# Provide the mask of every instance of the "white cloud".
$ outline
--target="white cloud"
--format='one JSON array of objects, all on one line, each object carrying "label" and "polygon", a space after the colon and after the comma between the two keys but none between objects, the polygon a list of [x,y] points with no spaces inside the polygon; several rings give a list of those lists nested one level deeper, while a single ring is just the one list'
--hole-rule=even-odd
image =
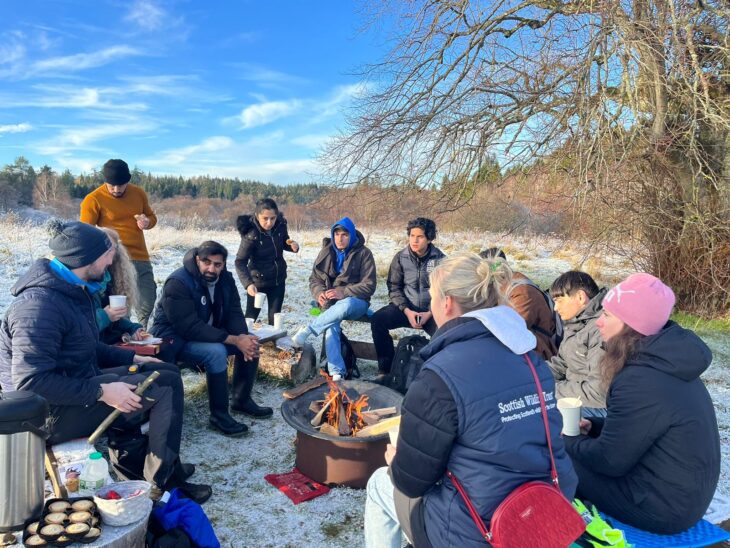
[{"label": "white cloud", "polygon": [[332,138],[332,134],[305,134],[291,139],[290,143],[309,149],[316,150],[321,149],[328,140]]},{"label": "white cloud", "polygon": [[18,123],[20,124],[0,125],[0,134],[7,133],[22,133],[30,131],[33,127],[27,123]]},{"label": "white cloud", "polygon": [[66,56],[56,57],[50,58],[35,62],[32,66],[31,72],[36,73],[44,72],[71,71],[78,71],[102,66],[123,57],[142,55],[141,51],[135,48],[124,45],[114,46],[90,53],[82,53]]},{"label": "white cloud", "polygon": [[198,144],[180,148],[163,151],[153,159],[142,161],[142,165],[154,165],[161,166],[178,165],[187,161],[190,157],[198,155],[204,155],[208,153],[215,153],[229,148],[233,145],[233,141],[229,138],[224,136],[214,136],[205,139]]},{"label": "white cloud", "polygon": [[[0,103],[7,108],[29,107],[38,108],[87,109],[130,111],[142,111],[148,108],[144,103],[131,103],[111,102],[101,97],[105,95],[114,95],[114,88],[97,88],[91,87],[81,88],[70,86],[58,86],[38,85],[33,87],[44,95],[25,94],[21,97],[5,96],[0,95]],[[127,96],[131,93],[124,93],[123,96]],[[118,94],[122,94],[121,90]]]},{"label": "white cloud", "polygon": [[289,101],[272,101],[256,104],[245,108],[241,111],[240,118],[243,129],[247,129],[267,124],[279,119],[293,114],[300,106],[300,101],[295,100]]},{"label": "white cloud", "polygon": [[156,30],[162,27],[169,16],[162,7],[150,0],[136,0],[132,5],[129,12],[125,18],[125,20],[129,21],[148,31]]},{"label": "white cloud", "polygon": [[39,153],[49,155],[62,156],[74,150],[98,150],[98,143],[111,138],[130,135],[140,135],[148,133],[156,129],[156,124],[148,121],[138,120],[140,121],[116,122],[98,126],[66,128],[57,135],[45,141],[37,143],[33,146]]}]

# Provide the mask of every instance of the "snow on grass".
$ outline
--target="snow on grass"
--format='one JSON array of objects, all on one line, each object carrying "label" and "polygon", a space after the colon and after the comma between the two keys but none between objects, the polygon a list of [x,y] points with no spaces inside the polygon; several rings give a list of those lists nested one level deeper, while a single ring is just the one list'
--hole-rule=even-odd
[{"label": "snow on grass", "polygon": [[[203,375],[183,371],[186,400],[182,458],[199,466],[192,480],[213,485],[214,497],[204,506],[224,546],[362,546],[364,491],[341,488],[333,489],[329,494],[296,506],[262,479],[266,474],[290,471],[295,464],[294,430],[285,423],[280,414],[282,383],[259,381],[253,391],[256,402],[275,408],[273,419],[253,421],[238,415],[250,428],[249,436],[230,440],[207,429],[208,406]],[[437,243],[447,254],[462,250],[475,251],[494,245],[504,248],[516,269],[524,271],[545,288],[559,273],[582,265],[602,274],[602,283],[607,284],[625,273],[625,265],[611,257],[591,257],[578,245],[548,238],[506,237],[470,232],[455,234],[440,234]],[[12,300],[9,289],[35,259],[48,254],[47,236],[41,227],[22,223],[16,218],[6,216],[0,220],[0,313],[4,311]],[[219,241],[229,249],[228,269],[234,270],[233,262],[240,238],[235,231],[178,230],[161,226],[146,233],[158,287],[172,271],[180,266],[184,252],[207,238]],[[709,331],[701,333],[716,357],[703,377],[716,406],[722,444],[723,465],[719,491],[730,496],[730,347],[726,333]],[[308,287],[309,272],[326,231],[291,234],[303,247],[298,255],[287,254],[289,273],[286,298],[283,309],[285,325],[290,331],[307,321],[311,298]],[[384,275],[393,256],[405,243],[404,233],[367,232],[367,244],[375,256],[379,274]],[[347,335],[356,340],[370,340],[369,325],[350,323],[344,327]],[[377,291],[370,307],[375,310],[387,303],[387,290],[383,279],[379,279]],[[374,362],[359,363],[364,378],[374,376],[376,369]],[[410,330],[396,330],[396,338]]]}]

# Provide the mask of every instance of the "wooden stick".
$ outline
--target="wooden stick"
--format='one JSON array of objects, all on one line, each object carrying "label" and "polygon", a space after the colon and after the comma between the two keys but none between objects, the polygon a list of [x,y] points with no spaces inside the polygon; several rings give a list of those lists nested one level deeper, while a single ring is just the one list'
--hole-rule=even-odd
[{"label": "wooden stick", "polygon": [[322,422],[323,416],[328,407],[336,400],[339,394],[334,395],[329,401],[325,403],[321,409],[309,423],[313,426],[318,426]]},{"label": "wooden stick", "polygon": [[355,435],[357,437],[367,437],[374,436],[385,433],[394,428],[399,427],[401,419],[400,415],[390,418],[384,419],[377,423],[366,427],[358,431]]},{"label": "wooden stick", "polygon": [[390,407],[375,409],[369,409],[366,411],[367,413],[383,417],[389,415],[395,414],[397,412],[397,408],[393,406],[394,407]]},{"label": "wooden stick", "polygon": [[[91,435],[88,439],[89,445],[94,445],[97,440],[112,423],[121,413],[121,411],[115,408]],[[154,371],[141,383],[140,383],[134,393],[140,397],[150,385],[159,377],[160,373],[159,371]]]},{"label": "wooden stick", "polygon": [[338,407],[339,411],[338,416],[338,431],[341,436],[348,436],[353,432],[348,423],[344,406],[341,400],[338,403]]},{"label": "wooden stick", "polygon": [[314,379],[291,389],[288,389],[283,392],[283,397],[287,399],[293,399],[313,389],[323,385],[328,381],[324,376],[319,376]]}]

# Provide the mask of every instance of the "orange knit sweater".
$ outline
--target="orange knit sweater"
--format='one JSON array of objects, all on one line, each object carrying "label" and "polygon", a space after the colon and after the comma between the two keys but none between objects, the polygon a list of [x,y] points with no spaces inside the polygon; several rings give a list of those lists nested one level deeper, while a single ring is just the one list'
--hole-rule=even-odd
[{"label": "orange knit sweater", "polygon": [[141,188],[129,183],[123,196],[117,199],[109,193],[105,184],[102,185],[87,195],[81,203],[80,214],[80,220],[88,224],[111,228],[118,232],[121,240],[127,249],[132,260],[141,261],[149,261],[149,254],[146,246],[143,232],[138,226],[134,215],[143,213],[149,218],[150,222],[148,229],[156,225],[157,217],[149,205],[146,193]]}]

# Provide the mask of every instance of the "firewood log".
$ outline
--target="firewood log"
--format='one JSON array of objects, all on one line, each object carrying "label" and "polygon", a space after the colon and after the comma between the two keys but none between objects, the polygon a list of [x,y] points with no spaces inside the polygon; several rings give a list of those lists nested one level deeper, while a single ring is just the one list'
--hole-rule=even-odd
[{"label": "firewood log", "polygon": [[363,437],[376,436],[385,433],[394,428],[399,427],[401,418],[399,414],[398,416],[384,419],[373,425],[367,426],[359,431],[354,435],[357,437]]}]

